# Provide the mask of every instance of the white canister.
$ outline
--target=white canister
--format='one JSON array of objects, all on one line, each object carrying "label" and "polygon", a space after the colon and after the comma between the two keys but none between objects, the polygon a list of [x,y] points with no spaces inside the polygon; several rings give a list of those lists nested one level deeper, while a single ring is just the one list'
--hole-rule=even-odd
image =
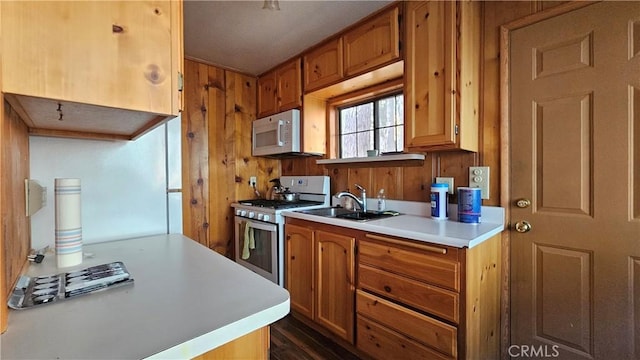
[{"label": "white canister", "polygon": [[443,219],[443,220],[448,218],[448,184],[440,183],[434,183],[431,187],[431,214],[432,218],[437,219]]}]

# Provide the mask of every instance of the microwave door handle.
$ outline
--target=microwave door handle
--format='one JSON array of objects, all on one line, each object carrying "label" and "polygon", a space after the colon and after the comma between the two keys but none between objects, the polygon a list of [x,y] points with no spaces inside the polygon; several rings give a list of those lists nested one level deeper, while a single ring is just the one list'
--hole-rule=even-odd
[{"label": "microwave door handle", "polygon": [[283,120],[279,120],[278,122],[277,131],[277,136],[278,146],[282,147],[283,145],[284,147],[284,143],[282,139],[282,129],[284,126],[284,122]]}]

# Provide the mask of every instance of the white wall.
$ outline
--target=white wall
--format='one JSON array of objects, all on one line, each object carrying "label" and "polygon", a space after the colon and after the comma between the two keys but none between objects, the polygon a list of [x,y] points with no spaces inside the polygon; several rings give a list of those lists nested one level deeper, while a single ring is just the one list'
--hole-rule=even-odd
[{"label": "white wall", "polygon": [[180,119],[176,118],[144,135],[135,141],[107,141],[81,140],[30,136],[30,177],[47,188],[47,205],[31,216],[32,247],[36,249],[54,245],[54,223],[55,219],[54,178],[81,178],[81,204],[83,243],[88,243],[171,232],[181,233],[181,193],[166,194],[171,181],[171,189],[180,189]]}]

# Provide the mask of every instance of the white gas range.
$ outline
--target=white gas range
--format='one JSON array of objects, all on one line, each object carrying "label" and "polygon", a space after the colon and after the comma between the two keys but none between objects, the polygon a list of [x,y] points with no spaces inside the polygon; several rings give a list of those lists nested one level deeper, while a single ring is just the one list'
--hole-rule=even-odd
[{"label": "white gas range", "polygon": [[230,205],[234,208],[235,218],[234,222],[235,254],[235,261],[279,285],[284,287],[284,219],[281,215],[283,211],[304,210],[330,206],[330,181],[328,176],[284,176],[280,178],[280,183],[291,192],[299,194],[299,200],[293,201],[258,199],[241,200]]}]

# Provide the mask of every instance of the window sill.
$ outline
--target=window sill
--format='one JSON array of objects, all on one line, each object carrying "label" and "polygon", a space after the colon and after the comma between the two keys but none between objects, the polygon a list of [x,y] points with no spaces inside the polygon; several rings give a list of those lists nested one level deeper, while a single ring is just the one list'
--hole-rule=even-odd
[{"label": "window sill", "polygon": [[424,154],[416,154],[413,153],[409,154],[403,154],[383,155],[372,157],[347,158],[343,159],[319,159],[315,161],[319,165],[334,165],[349,164],[364,163],[368,164],[395,161],[422,161],[426,158]]}]

